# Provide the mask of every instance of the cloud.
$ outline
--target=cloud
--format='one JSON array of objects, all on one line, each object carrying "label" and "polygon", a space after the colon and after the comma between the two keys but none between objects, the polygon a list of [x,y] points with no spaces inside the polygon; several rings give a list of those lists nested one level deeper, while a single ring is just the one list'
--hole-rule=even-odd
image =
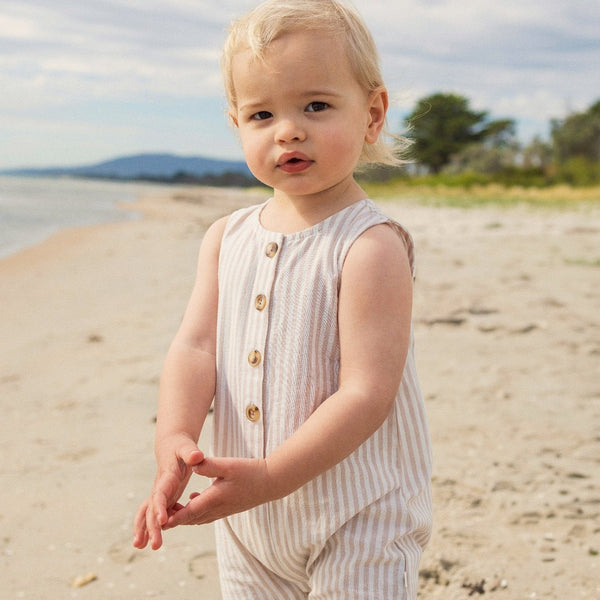
[{"label": "cloud", "polygon": [[[69,0],[5,0],[0,16],[0,110],[3,131],[18,145],[19,133],[11,133],[11,123],[39,123],[40,147],[44,145],[44,131],[55,131],[56,123],[72,123],[65,132],[92,131],[101,120],[105,125],[95,132],[99,140],[110,132],[129,131],[128,145],[148,143],[149,135],[141,131],[153,121],[162,128],[166,146],[175,147],[185,132],[174,108],[187,117],[196,116],[198,125],[216,137],[215,121],[222,122],[223,136],[229,136],[222,114],[222,88],[218,61],[228,22],[256,5],[256,0],[143,0],[91,0],[82,3]],[[372,31],[380,49],[386,80],[400,111],[408,112],[419,97],[439,91],[453,91],[467,96],[476,108],[489,110],[496,116],[527,120],[530,127],[543,128],[547,119],[562,116],[569,110],[582,110],[598,98],[600,54],[600,16],[596,0],[570,2],[559,0],[502,1],[490,0],[353,0]],[[236,141],[223,142],[223,152],[231,152]],[[129,120],[139,126],[122,128],[122,123]],[[0,165],[10,159],[0,154]],[[202,114],[193,113],[201,104]],[[200,143],[214,145],[208,138]],[[111,140],[102,140],[104,148]]]},{"label": "cloud", "polygon": [[9,2],[0,21],[0,49],[2,57],[2,88],[10,90],[9,98],[4,99],[10,106],[23,100],[27,103],[64,103],[84,97],[118,98],[130,95],[160,94],[179,97],[219,93],[220,79],[218,72],[219,49],[223,38],[223,23],[215,21],[211,11],[202,11],[202,3],[181,2],[171,3],[154,1],[139,3],[106,0],[81,3],[55,1],[51,3],[27,0],[20,2]]},{"label": "cloud", "polygon": [[595,2],[586,1],[569,3],[558,0],[545,0],[490,2],[478,0],[423,2],[416,0],[407,0],[394,6],[391,16],[382,3],[366,3],[359,7],[376,32],[388,81],[393,90],[404,90],[411,99],[439,90],[457,92],[469,97],[476,107],[490,110],[499,116],[538,120],[540,130],[545,120],[563,115],[569,110],[582,110],[597,98],[600,58],[600,13]]}]

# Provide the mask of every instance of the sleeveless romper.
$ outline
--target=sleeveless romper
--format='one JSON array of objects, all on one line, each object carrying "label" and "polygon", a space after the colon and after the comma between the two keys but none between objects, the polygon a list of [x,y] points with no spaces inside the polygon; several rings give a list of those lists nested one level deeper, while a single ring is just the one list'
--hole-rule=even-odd
[{"label": "sleeveless romper", "polygon": [[[246,599],[327,598],[395,600],[416,597],[419,558],[431,532],[431,451],[425,411],[416,373],[412,336],[403,376],[392,412],[381,427],[346,459],[288,496],[216,522],[219,565],[223,597],[238,600]],[[370,200],[361,200],[306,230],[287,235],[266,230],[259,221],[263,205],[241,209],[230,216],[223,236],[219,260],[219,297],[217,339],[217,378],[214,411],[213,451],[216,456],[264,458],[283,442],[337,389],[340,355],[337,314],[343,263],[352,243],[367,229],[382,222],[390,225],[404,241],[414,273],[413,243],[409,233],[390,219]]]}]

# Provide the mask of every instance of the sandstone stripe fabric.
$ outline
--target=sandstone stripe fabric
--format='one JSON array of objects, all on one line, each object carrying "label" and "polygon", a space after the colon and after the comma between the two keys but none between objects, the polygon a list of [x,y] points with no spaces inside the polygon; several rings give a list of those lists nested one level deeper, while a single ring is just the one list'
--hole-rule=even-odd
[{"label": "sandstone stripe fabric", "polygon": [[[393,411],[379,430],[344,461],[286,498],[231,517],[217,524],[223,593],[225,598],[308,598],[356,598],[414,598],[420,552],[429,538],[431,525],[430,475],[431,451],[423,401],[418,382],[411,335],[411,346]],[[409,234],[398,224],[389,220],[371,200],[362,200],[308,229],[288,236],[263,229],[259,219],[263,205],[238,210],[229,218],[222,244],[219,268],[219,309],[213,453],[218,456],[264,457],[292,434],[337,387],[340,354],[337,318],[337,305],[344,261],[352,244],[368,227],[387,222],[403,238],[414,270],[413,244]],[[253,574],[263,587],[257,597],[248,590]]]}]

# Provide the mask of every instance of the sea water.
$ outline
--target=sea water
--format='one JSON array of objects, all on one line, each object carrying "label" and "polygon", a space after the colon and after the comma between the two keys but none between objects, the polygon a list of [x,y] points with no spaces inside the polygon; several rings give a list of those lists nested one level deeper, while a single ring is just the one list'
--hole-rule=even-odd
[{"label": "sea water", "polygon": [[151,184],[65,178],[31,178],[0,176],[0,259],[25,248],[39,243],[62,229],[138,218],[134,211],[124,209],[119,205],[136,200],[141,194],[158,190],[161,186]]}]

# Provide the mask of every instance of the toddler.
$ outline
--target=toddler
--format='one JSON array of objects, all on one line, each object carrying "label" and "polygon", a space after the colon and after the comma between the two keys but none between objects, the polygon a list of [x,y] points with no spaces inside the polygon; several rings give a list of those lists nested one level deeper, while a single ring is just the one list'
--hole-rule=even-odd
[{"label": "toddler", "polygon": [[[358,164],[398,162],[383,138],[389,98],[381,77],[375,45],[360,16],[337,0],[268,0],[233,25],[224,49],[223,68],[230,118],[237,129],[249,169],[274,192],[266,203],[237,211],[211,225],[201,245],[196,282],[180,328],[168,352],[161,378],[156,436],[157,473],[150,497],[139,507],[135,522],[135,547],[161,547],[163,531],[184,524],[215,523],[222,596],[230,600],[338,599],[343,600],[395,600],[416,598],[419,559],[431,531],[430,442],[415,366],[411,323],[413,248],[411,236],[370,201],[353,176]],[[196,444],[214,399],[213,456],[206,456]],[[192,474],[213,479],[211,486],[184,504],[179,500]]]}]

